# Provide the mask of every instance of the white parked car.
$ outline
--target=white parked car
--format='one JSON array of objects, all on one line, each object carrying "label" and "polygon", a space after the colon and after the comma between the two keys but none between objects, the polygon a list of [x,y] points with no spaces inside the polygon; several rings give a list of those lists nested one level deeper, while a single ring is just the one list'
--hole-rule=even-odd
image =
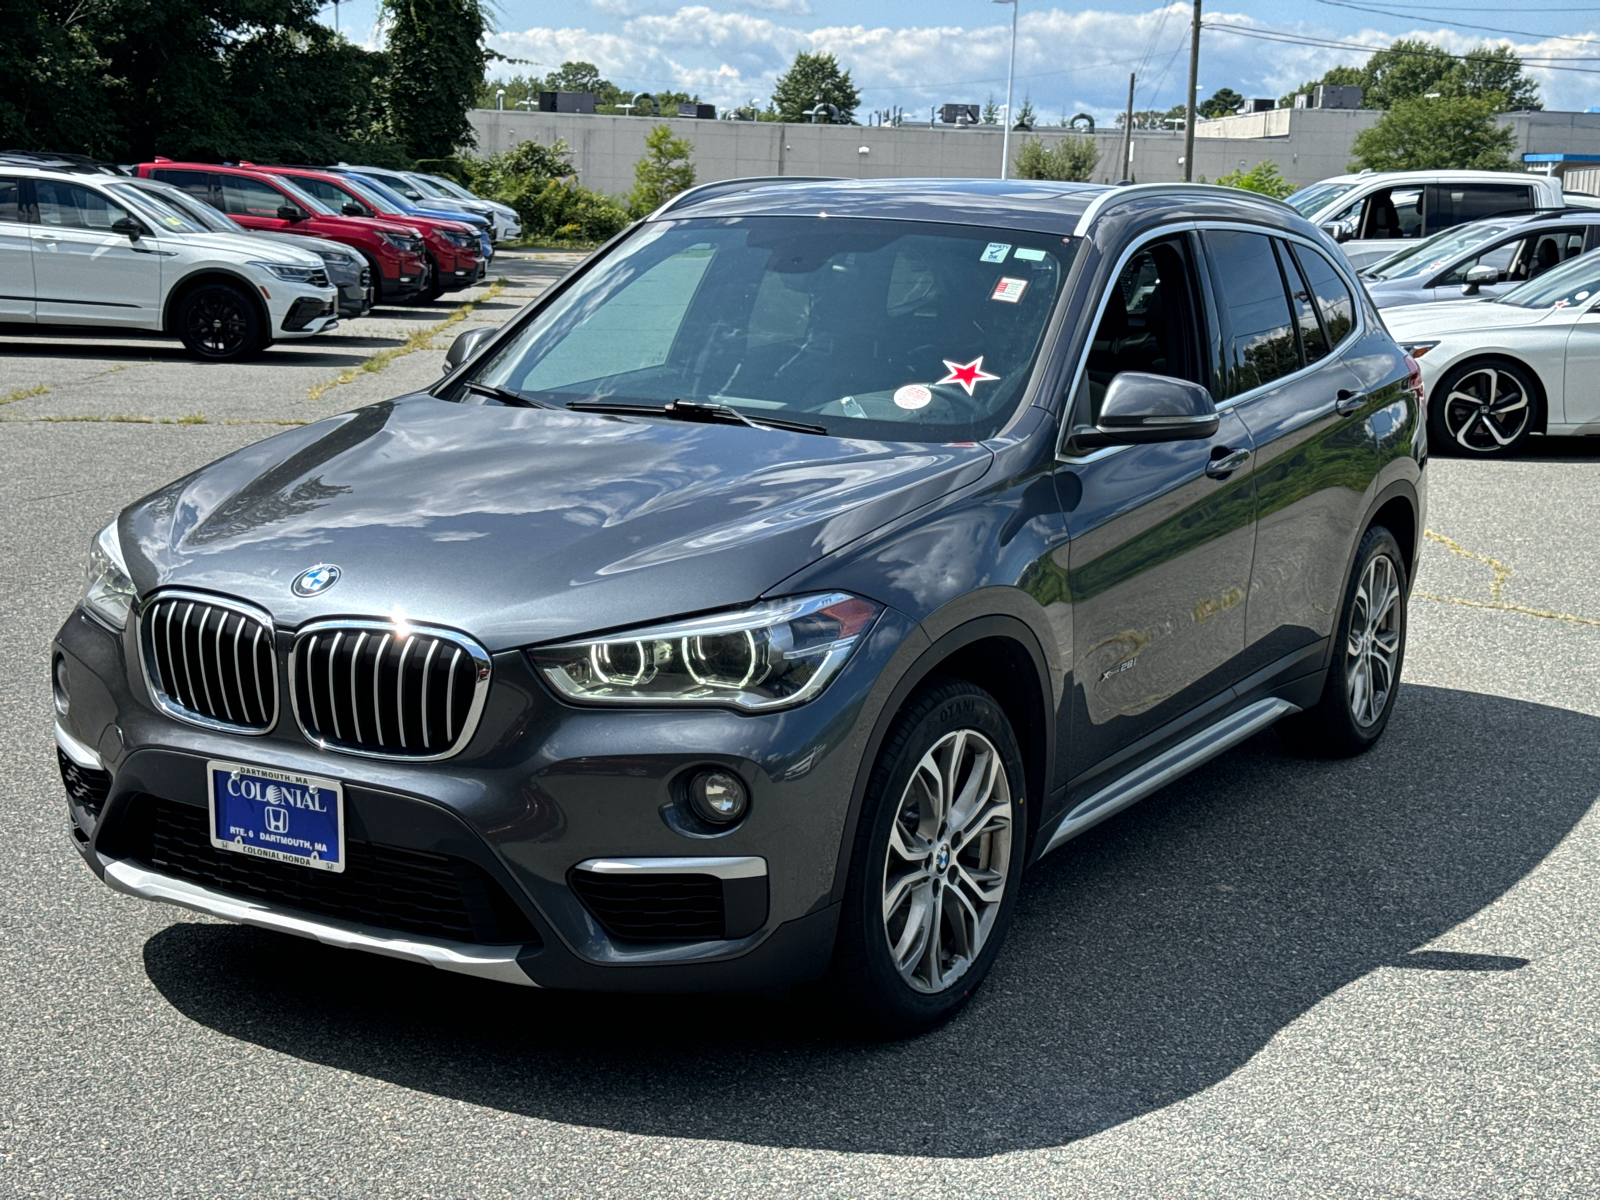
[{"label": "white parked car", "polygon": [[472,201],[484,206],[488,214],[494,217],[494,234],[496,242],[515,240],[522,236],[521,219],[515,209],[500,202],[479,197],[448,178],[413,171],[405,174],[429,197],[452,197],[464,201]]},{"label": "white parked car", "polygon": [[120,177],[0,165],[0,322],[156,331],[178,336],[193,355],[212,361],[232,361],[258,353],[276,339],[306,338],[337,327],[337,295],[320,257],[302,250],[241,235],[168,231],[159,205],[146,205],[133,192],[115,193],[108,187]]},{"label": "white parked car", "polygon": [[1339,242],[1353,265],[1361,269],[1395,253],[1403,240],[1427,238],[1449,228],[1486,218],[1559,209],[1570,203],[1593,205],[1600,203],[1587,196],[1565,196],[1558,178],[1511,172],[1442,170],[1371,173],[1337,176],[1301,189],[1287,197],[1288,203]]},{"label": "white parked car", "polygon": [[1481,456],[1505,454],[1521,446],[1532,433],[1600,435],[1600,264],[1600,251],[1577,257],[1492,300],[1470,300],[1389,308],[1380,314],[1394,337],[1419,362],[1427,398],[1429,444],[1433,449]]}]

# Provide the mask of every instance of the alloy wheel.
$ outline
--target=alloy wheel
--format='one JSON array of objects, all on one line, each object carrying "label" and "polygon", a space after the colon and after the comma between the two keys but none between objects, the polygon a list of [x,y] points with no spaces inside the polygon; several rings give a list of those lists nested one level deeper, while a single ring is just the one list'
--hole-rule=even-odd
[{"label": "alloy wheel", "polygon": [[1532,409],[1523,381],[1510,372],[1491,367],[1484,367],[1462,377],[1445,397],[1442,414],[1446,430],[1453,441],[1462,448],[1473,453],[1493,452],[1510,445],[1526,431],[1532,416]]},{"label": "alloy wheel", "polygon": [[1352,716],[1359,726],[1367,728],[1375,724],[1384,711],[1396,679],[1401,639],[1402,608],[1398,573],[1389,555],[1380,553],[1368,561],[1352,605],[1346,651],[1348,699]]},{"label": "alloy wheel", "polygon": [[219,356],[230,354],[244,345],[248,332],[248,317],[240,300],[226,291],[204,291],[189,307],[187,315],[188,332],[193,342],[207,354]]},{"label": "alloy wheel", "polygon": [[882,878],[882,916],[893,965],[903,980],[916,991],[933,994],[948,989],[970,969],[987,943],[1002,903],[1013,862],[1013,824],[1010,786],[1002,757],[990,739],[970,728],[945,734],[922,756],[900,799],[890,834]]}]

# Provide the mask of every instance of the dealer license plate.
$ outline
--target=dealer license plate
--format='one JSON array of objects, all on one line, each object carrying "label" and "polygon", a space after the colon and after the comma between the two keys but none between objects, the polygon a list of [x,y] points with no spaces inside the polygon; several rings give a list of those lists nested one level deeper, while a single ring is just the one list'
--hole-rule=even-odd
[{"label": "dealer license plate", "polygon": [[210,796],[211,841],[215,848],[327,871],[342,872],[346,866],[341,784],[334,780],[230,762],[208,761],[207,768]]}]

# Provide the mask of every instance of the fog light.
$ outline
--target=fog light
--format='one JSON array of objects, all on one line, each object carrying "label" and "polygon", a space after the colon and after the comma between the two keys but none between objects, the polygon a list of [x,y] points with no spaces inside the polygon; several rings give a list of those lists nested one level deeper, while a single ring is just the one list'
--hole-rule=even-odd
[{"label": "fog light", "polygon": [[699,817],[713,824],[730,824],[742,818],[748,808],[748,793],[744,783],[739,777],[725,770],[706,770],[698,773],[691,779],[688,790],[692,807]]},{"label": "fog light", "polygon": [[58,656],[55,661],[53,672],[53,684],[54,702],[57,712],[62,715],[67,715],[70,705],[70,697],[64,658]]}]

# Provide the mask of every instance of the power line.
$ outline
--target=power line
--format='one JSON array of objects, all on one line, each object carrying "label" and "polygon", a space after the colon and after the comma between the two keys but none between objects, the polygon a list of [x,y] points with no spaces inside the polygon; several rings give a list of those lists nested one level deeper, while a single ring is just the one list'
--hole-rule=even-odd
[{"label": "power line", "polygon": [[[1394,53],[1420,57],[1446,58],[1458,62],[1483,61],[1482,56],[1458,55],[1442,51],[1395,50],[1389,47],[1296,35],[1277,31],[1222,23],[1206,22],[1203,28],[1249,38],[1328,49],[1340,49],[1369,54],[1387,50]],[[1600,75],[1600,70],[1560,65],[1573,62],[1600,62],[1600,57],[1584,57],[1572,56],[1559,59],[1539,58],[1522,58],[1523,65],[1546,69]]]},{"label": "power line", "polygon": [[[1530,31],[1485,26],[1450,20],[1440,17],[1429,17],[1425,19],[1444,25],[1467,29],[1552,40],[1565,40],[1590,45],[1595,43],[1594,35],[1573,36],[1542,33]],[[1385,9],[1343,0],[1317,0],[1317,2],[1329,6],[1372,13],[1400,19],[1413,19],[1408,14],[1389,11]]]}]

